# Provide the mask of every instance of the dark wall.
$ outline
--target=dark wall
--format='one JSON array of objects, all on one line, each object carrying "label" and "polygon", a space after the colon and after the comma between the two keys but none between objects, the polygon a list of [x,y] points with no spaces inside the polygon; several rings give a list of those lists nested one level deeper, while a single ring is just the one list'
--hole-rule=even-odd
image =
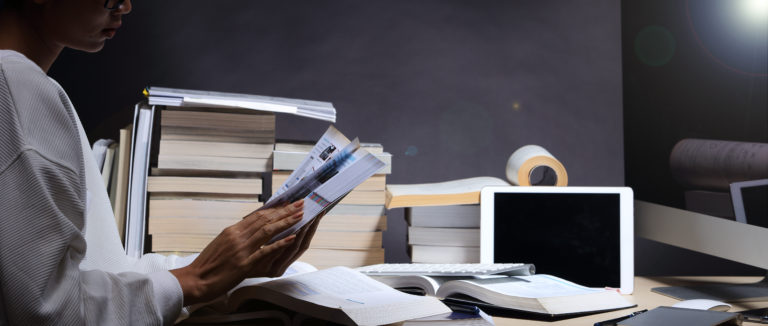
[{"label": "dark wall", "polygon": [[[622,17],[625,154],[626,184],[634,189],[636,198],[648,201],[684,208],[683,188],[674,182],[668,168],[671,148],[682,138],[701,138],[768,143],[768,103],[765,98],[768,91],[768,8],[764,8],[762,21],[752,21],[754,13],[759,18],[760,12],[744,11],[743,5],[750,1],[688,0],[623,0],[622,5]],[[638,274],[675,275],[747,274],[764,272],[742,265],[645,240],[639,240],[637,244],[637,270]]]},{"label": "dark wall", "polygon": [[[530,143],[542,145],[565,164],[572,185],[623,185],[621,68],[619,2],[610,0],[570,1],[190,1],[136,1],[133,12],[124,18],[124,26],[99,54],[65,52],[50,73],[67,89],[92,139],[115,135],[117,129],[131,120],[132,105],[140,99],[140,90],[147,85],[236,92],[331,101],[338,110],[337,127],[348,136],[359,136],[362,141],[382,143],[394,156],[393,173],[387,183],[422,183],[485,175],[503,177],[507,158],[516,148]],[[328,127],[324,122],[282,115],[278,120],[278,138],[315,139]],[[405,226],[401,209],[391,211],[385,242],[388,261],[405,261]]]}]

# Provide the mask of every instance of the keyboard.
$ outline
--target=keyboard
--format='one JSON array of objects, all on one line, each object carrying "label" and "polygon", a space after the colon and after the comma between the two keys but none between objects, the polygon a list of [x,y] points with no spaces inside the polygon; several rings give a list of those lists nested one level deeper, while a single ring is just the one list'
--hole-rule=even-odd
[{"label": "keyboard", "polygon": [[391,263],[393,264],[380,264],[360,267],[355,269],[358,271],[369,276],[388,276],[392,275],[396,276],[411,275],[446,276],[465,276],[488,275],[498,274],[522,276],[523,275],[530,275],[535,273],[534,265],[530,264],[515,263],[475,264],[432,264],[422,263],[400,264]]}]

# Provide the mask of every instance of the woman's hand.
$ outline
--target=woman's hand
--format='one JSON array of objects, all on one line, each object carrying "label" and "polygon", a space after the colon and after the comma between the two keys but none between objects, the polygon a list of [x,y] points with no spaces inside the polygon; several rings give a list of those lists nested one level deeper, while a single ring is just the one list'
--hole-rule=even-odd
[{"label": "woman's hand", "polygon": [[268,257],[263,260],[269,262],[257,267],[253,274],[247,277],[267,276],[272,277],[283,275],[288,267],[304,253],[309,247],[311,240],[324,213],[314,218],[311,222],[301,228],[295,235],[295,239],[288,245],[277,250],[270,252]]},{"label": "woman's hand", "polygon": [[[184,305],[210,301],[229,290],[247,277],[280,275],[302,250],[294,250],[290,248],[301,248],[304,242],[308,243],[307,236],[310,230],[314,233],[316,222],[309,224],[310,228],[303,228],[299,235],[301,241],[297,241],[297,235],[292,235],[271,244],[265,245],[273,237],[300,221],[303,215],[303,200],[280,207],[261,210],[251,213],[241,221],[223,230],[200,254],[189,266],[169,271],[179,280],[184,294]],[[283,256],[284,253],[292,253],[291,258],[286,260]]]}]

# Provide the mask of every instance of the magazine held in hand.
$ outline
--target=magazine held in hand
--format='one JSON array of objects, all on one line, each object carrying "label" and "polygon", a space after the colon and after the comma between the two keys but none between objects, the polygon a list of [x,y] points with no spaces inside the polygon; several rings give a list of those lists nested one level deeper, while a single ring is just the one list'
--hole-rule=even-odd
[{"label": "magazine held in hand", "polygon": [[321,214],[329,210],[348,193],[354,188],[380,170],[385,164],[373,155],[361,148],[358,140],[351,141],[334,127],[330,126],[297,169],[291,174],[285,182],[273,195],[261,209],[270,208],[305,199],[303,220],[271,239],[270,243],[284,238],[296,232]]}]

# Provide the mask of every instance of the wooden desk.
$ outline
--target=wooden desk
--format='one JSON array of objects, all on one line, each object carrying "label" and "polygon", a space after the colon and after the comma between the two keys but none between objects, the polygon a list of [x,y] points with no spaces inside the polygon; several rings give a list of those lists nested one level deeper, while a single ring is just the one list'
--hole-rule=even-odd
[{"label": "wooden desk", "polygon": [[[597,322],[627,315],[635,311],[646,309],[652,309],[659,306],[670,306],[679,301],[675,299],[655,293],[651,292],[651,288],[662,286],[667,286],[690,285],[705,282],[748,283],[752,283],[760,281],[762,277],[649,277],[636,277],[634,293],[625,297],[632,302],[637,303],[637,307],[576,318],[566,319],[554,322],[507,318],[494,317],[495,324],[499,326],[512,325],[518,326],[539,325],[548,325],[552,326],[565,325],[592,325]],[[768,302],[743,302],[745,303],[732,304],[734,307],[729,311],[738,311],[768,307]]]}]

